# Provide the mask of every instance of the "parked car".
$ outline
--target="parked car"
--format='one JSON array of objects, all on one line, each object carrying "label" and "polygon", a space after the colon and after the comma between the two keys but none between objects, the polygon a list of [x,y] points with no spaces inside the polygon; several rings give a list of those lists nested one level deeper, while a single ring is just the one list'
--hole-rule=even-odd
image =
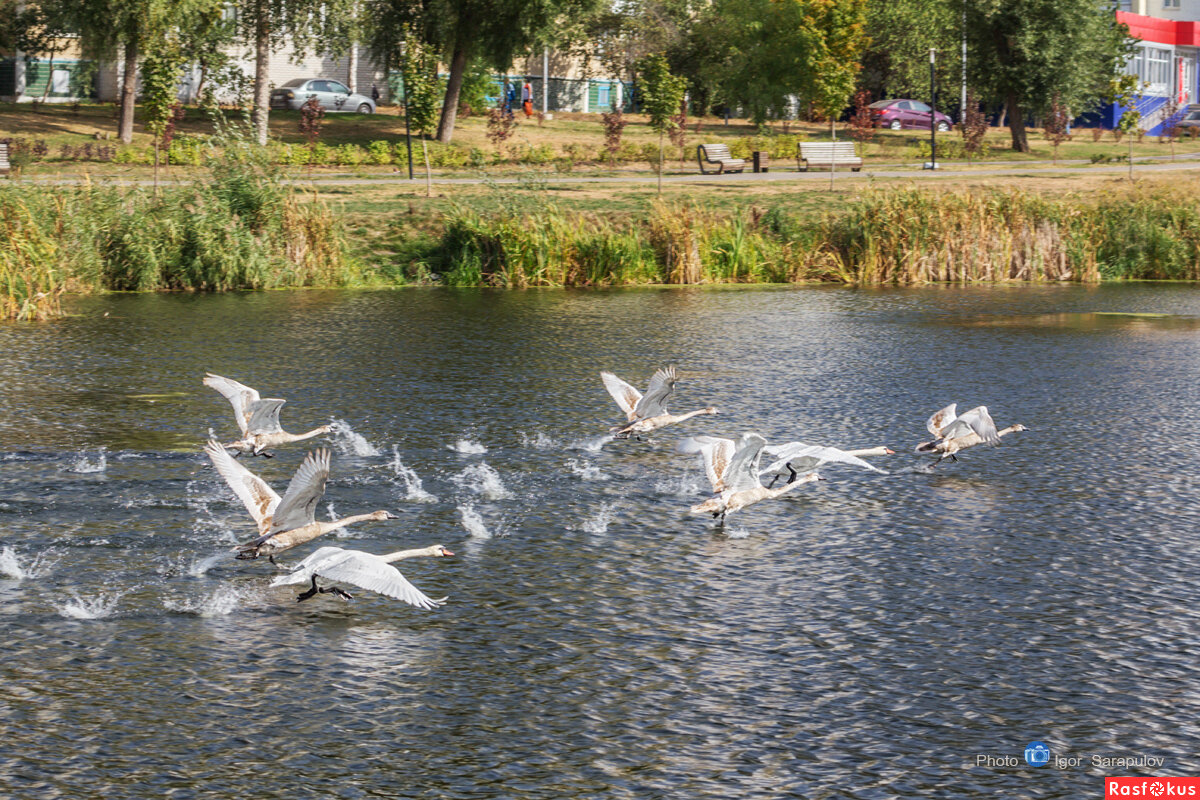
[{"label": "parked car", "polygon": [[[926,130],[930,128],[931,106],[920,101],[908,99],[891,99],[877,101],[869,105],[874,123],[878,127],[887,127],[893,130],[899,130],[903,128],[917,128]],[[936,111],[936,127],[938,131],[949,131],[953,121],[946,115]]]},{"label": "parked car", "polygon": [[293,79],[271,92],[269,105],[273,109],[284,109],[299,110],[310,97],[316,97],[320,105],[328,112],[355,112],[363,114],[375,113],[376,103],[369,97],[351,92],[346,86],[336,80],[326,79]]},{"label": "parked car", "polygon": [[[1182,118],[1176,123],[1178,127],[1182,129],[1195,128],[1200,128],[1200,109],[1194,109],[1186,112]],[[1190,131],[1190,133],[1195,133],[1195,131]]]}]

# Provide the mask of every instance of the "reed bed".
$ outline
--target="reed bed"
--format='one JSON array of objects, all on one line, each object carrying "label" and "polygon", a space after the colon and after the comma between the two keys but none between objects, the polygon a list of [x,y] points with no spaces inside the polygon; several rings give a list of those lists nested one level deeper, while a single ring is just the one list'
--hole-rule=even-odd
[{"label": "reed bed", "polygon": [[92,186],[58,190],[15,184],[0,188],[0,224],[5,234],[0,241],[0,319],[44,319],[60,313],[58,298],[63,292],[184,290],[205,291],[361,284],[365,279],[362,269],[350,259],[339,217],[325,203],[296,194],[276,175],[251,162],[231,160],[223,153],[210,181],[157,193]]},{"label": "reed bed", "polygon": [[835,282],[866,285],[993,282],[1090,282],[1127,279],[1200,279],[1200,206],[1186,191],[1162,186],[1132,187],[1093,196],[1044,197],[1030,192],[1001,190],[944,192],[909,189],[870,190],[846,209],[814,219],[799,219],[777,210],[747,209],[734,214],[719,214],[692,203],[654,203],[645,219],[601,220],[549,206],[533,213],[501,213],[485,216],[463,208],[450,215],[442,239],[431,256],[432,272],[450,285],[535,286],[598,286],[644,284]]}]

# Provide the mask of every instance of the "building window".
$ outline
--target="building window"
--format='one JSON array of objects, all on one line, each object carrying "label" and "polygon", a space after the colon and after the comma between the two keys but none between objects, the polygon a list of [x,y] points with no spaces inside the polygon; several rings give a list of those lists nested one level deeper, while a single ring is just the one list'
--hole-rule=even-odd
[{"label": "building window", "polygon": [[611,105],[610,92],[610,86],[607,84],[598,85],[597,102],[598,107],[602,108],[606,108]]},{"label": "building window", "polygon": [[1180,0],[1163,0],[1163,9],[1180,9]]}]

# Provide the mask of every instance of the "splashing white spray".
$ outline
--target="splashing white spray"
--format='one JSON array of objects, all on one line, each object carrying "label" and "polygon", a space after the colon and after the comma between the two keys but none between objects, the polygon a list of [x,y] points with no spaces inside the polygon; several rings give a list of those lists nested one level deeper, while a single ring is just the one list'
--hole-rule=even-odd
[{"label": "splashing white spray", "polygon": [[402,482],[405,490],[404,499],[411,502],[426,503],[438,502],[436,496],[423,489],[422,481],[415,470],[403,464],[397,445],[393,445],[393,459],[388,465]]},{"label": "splashing white spray", "polygon": [[95,461],[90,460],[87,450],[82,451],[78,454],[76,460],[66,470],[74,473],[85,474],[103,472],[107,469],[107,459],[106,448],[102,446],[97,452]]},{"label": "splashing white spray", "polygon": [[331,434],[334,438],[333,444],[341,455],[365,457],[381,455],[381,452],[364,437],[354,431],[348,423],[340,419],[332,419],[330,424]]},{"label": "splashing white spray", "polygon": [[480,455],[485,454],[489,451],[483,444],[465,439],[460,439],[452,445],[448,445],[448,449],[463,455]]},{"label": "splashing white spray", "polygon": [[115,593],[107,595],[99,595],[89,598],[85,598],[73,593],[70,601],[56,608],[61,616],[72,619],[84,620],[99,619],[112,616],[115,612],[117,604],[125,593]]},{"label": "splashing white spray", "polygon": [[472,538],[482,540],[491,539],[492,535],[487,529],[481,516],[474,508],[473,504],[468,503],[458,506],[457,510],[460,514],[462,524]]},{"label": "splashing white spray", "polygon": [[461,473],[452,478],[456,485],[475,492],[487,499],[494,500],[510,498],[512,494],[504,485],[497,471],[487,464],[482,462],[468,467]]},{"label": "splashing white spray", "polygon": [[46,576],[61,557],[52,550],[48,550],[36,556],[23,564],[21,559],[12,547],[6,545],[0,552],[0,577],[7,577],[14,580],[34,579]]},{"label": "splashing white spray", "polygon": [[573,474],[586,481],[600,481],[608,479],[608,475],[601,470],[598,466],[582,463],[576,459],[568,459],[564,464]]},{"label": "splashing white spray", "polygon": [[227,587],[214,590],[211,594],[192,599],[168,599],[163,602],[165,608],[170,611],[207,618],[227,616],[242,606],[244,601],[258,598],[257,592],[239,590]]},{"label": "splashing white spray", "polygon": [[606,533],[610,524],[615,517],[615,504],[609,503],[605,503],[592,515],[584,520],[581,527],[584,532],[595,534],[601,534]]}]

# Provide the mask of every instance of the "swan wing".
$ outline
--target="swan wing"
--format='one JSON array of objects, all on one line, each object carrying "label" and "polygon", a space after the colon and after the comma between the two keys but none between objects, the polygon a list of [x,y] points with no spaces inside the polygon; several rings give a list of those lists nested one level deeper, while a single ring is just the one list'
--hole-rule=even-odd
[{"label": "swan wing", "polygon": [[288,574],[275,577],[269,585],[273,587],[284,585],[307,583],[315,570],[319,568],[328,560],[340,557],[347,550],[334,546],[322,546],[298,563],[293,566]]},{"label": "swan wing", "polygon": [[943,434],[944,438],[951,439],[974,433],[986,444],[999,444],[999,436],[994,422],[990,415],[986,406],[978,406],[966,412],[945,429]]},{"label": "swan wing", "polygon": [[606,389],[626,415],[628,421],[635,420],[634,409],[642,398],[642,394],[634,387],[611,373],[603,370],[600,374]]},{"label": "swan wing", "polygon": [[746,433],[740,437],[724,477],[724,489],[737,492],[760,487],[759,472],[759,464],[766,441],[762,436],[755,433]]},{"label": "swan wing", "polygon": [[241,501],[260,528],[269,517],[280,502],[280,497],[267,483],[229,455],[225,448],[218,442],[210,440],[205,446],[204,450],[217,470]]},{"label": "swan wing", "polygon": [[275,510],[271,530],[272,534],[295,529],[314,522],[316,506],[323,495],[330,467],[330,451],[324,448],[309,452],[295,473]]},{"label": "swan wing", "polygon": [[787,463],[795,463],[793,459],[799,459],[816,447],[799,442],[790,442],[779,445],[766,445],[762,451],[762,456],[770,459],[769,465],[761,469],[760,475],[775,474],[781,474],[786,471]]},{"label": "swan wing", "polygon": [[663,415],[667,413],[665,405],[667,399],[672,392],[676,381],[676,374],[674,366],[669,366],[664,369],[657,370],[650,380],[646,393],[637,404],[634,410],[635,418],[643,419]]},{"label": "swan wing", "polygon": [[926,427],[934,437],[943,437],[942,430],[956,420],[956,403],[952,403],[934,414],[926,421]]},{"label": "swan wing", "polygon": [[[313,575],[328,580],[351,585],[408,603],[419,608],[432,609],[442,605],[443,601],[429,598],[404,577],[397,569],[378,556],[360,551],[335,548],[322,548],[296,567],[304,574],[298,580],[289,575],[283,582],[278,579],[271,584],[298,583],[310,580]],[[319,558],[322,550],[333,550],[338,552],[326,554]]]},{"label": "swan wing", "polygon": [[203,384],[221,393],[232,405],[237,423],[243,435],[247,434],[247,427],[250,416],[250,405],[260,399],[259,393],[255,390],[236,381],[210,373],[206,373]]},{"label": "swan wing", "polygon": [[287,400],[274,398],[254,401],[249,406],[249,416],[246,432],[250,435],[281,433],[282,429],[279,420],[280,410]]},{"label": "swan wing", "polygon": [[734,441],[725,438],[701,435],[684,439],[677,444],[676,451],[680,453],[699,453],[707,475],[714,492],[724,491],[725,485],[724,480],[736,446]]}]

